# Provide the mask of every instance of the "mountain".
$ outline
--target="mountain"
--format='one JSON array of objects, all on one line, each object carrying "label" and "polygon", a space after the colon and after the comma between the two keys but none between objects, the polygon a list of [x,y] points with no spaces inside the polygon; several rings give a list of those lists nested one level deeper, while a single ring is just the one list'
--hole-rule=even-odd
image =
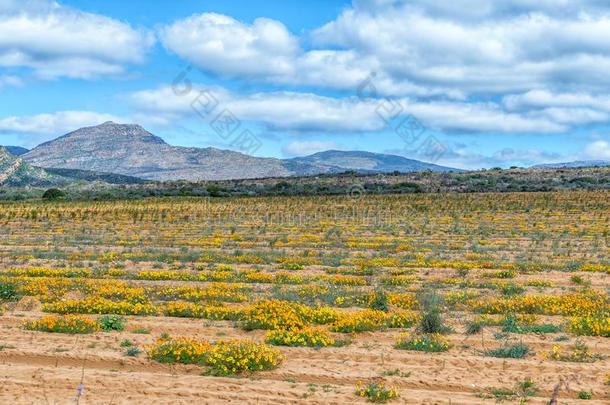
[{"label": "mountain", "polygon": [[350,170],[361,172],[379,173],[423,171],[427,170],[443,172],[458,172],[460,170],[405,158],[400,156],[360,151],[345,151],[329,150],[304,157],[294,158],[292,161],[304,164],[314,165],[320,168],[326,168],[329,173],[337,170],[344,171]]},{"label": "mountain", "polygon": [[34,166],[46,168],[60,168],[113,173],[150,180],[219,180],[253,178],[301,176],[328,173],[334,173],[350,170],[365,172],[431,170],[447,171],[451,169],[389,155],[381,155],[363,152],[346,152],[334,151],[326,152],[333,156],[332,162],[325,161],[323,153],[303,158],[285,159],[255,157],[233,151],[210,148],[196,148],[173,146],[147,131],[139,125],[107,122],[97,126],[85,127],[38,146],[23,156],[26,161]]},{"label": "mountain", "polygon": [[47,173],[63,177],[74,181],[79,180],[89,182],[102,182],[110,184],[123,185],[143,184],[148,183],[148,181],[140,178],[118,174],[74,169],[50,168],[44,169]]},{"label": "mountain", "polygon": [[56,175],[49,173],[42,169],[30,166],[29,164],[24,162],[22,158],[12,155],[4,147],[0,147],[0,186],[11,187],[31,186],[36,187],[61,186],[68,183],[68,180]]},{"label": "mountain", "polygon": [[5,149],[11,154],[15,156],[21,156],[28,152],[30,150],[19,146],[4,146]]},{"label": "mountain", "polygon": [[533,168],[545,168],[549,169],[558,168],[570,168],[593,167],[599,167],[610,166],[610,161],[593,160],[591,161],[575,161],[571,162],[559,163],[541,164],[530,167]]},{"label": "mountain", "polygon": [[290,176],[297,173],[285,167],[281,159],[251,157],[237,152],[208,148],[194,148],[171,146],[158,137],[150,133],[138,125],[125,125],[107,122],[97,126],[82,128],[51,141],[41,144],[23,156],[30,164],[46,168],[60,168],[86,170],[113,173],[153,180],[174,180],[178,179],[193,180],[205,179],[212,180],[228,179],[244,177],[249,178],[275,176]]}]

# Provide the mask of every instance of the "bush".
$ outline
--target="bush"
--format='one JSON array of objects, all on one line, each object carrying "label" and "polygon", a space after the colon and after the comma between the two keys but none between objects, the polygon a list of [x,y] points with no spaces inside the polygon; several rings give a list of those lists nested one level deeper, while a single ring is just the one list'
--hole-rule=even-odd
[{"label": "bush", "polygon": [[387,402],[389,400],[394,399],[399,397],[399,395],[396,388],[392,386],[386,386],[385,384],[376,382],[366,385],[358,384],[356,387],[356,395],[363,398],[367,398],[370,402],[383,403]]},{"label": "bush", "polygon": [[102,330],[106,332],[117,331],[123,331],[125,327],[125,318],[121,316],[115,315],[106,315],[99,318],[98,321],[100,325]]},{"label": "bush", "polygon": [[278,346],[307,347],[313,347],[320,348],[335,345],[335,340],[325,331],[321,329],[307,328],[297,330],[275,330],[267,332],[265,340],[267,343]]},{"label": "bush", "polygon": [[419,332],[426,334],[444,334],[448,333],[452,330],[444,325],[444,321],[442,317],[440,309],[441,303],[441,299],[436,293],[427,293],[420,298],[420,305],[423,309],[419,327]]},{"label": "bush", "polygon": [[578,398],[584,400],[588,400],[593,398],[593,396],[591,393],[584,391],[580,391],[578,395]]},{"label": "bush", "polygon": [[162,337],[153,345],[149,347],[148,354],[151,359],[164,363],[198,364],[209,368],[208,373],[212,375],[229,375],[274,369],[283,361],[283,357],[279,351],[266,345],[247,340],[219,341],[213,344],[204,340],[200,341],[190,338],[172,338],[166,335]]},{"label": "bush", "polygon": [[54,333],[83,334],[93,333],[99,330],[100,326],[98,322],[82,316],[76,315],[66,315],[62,316],[50,315],[31,322],[27,322],[23,327],[27,330],[31,330]]},{"label": "bush", "polygon": [[569,332],[575,335],[610,337],[610,317],[601,317],[574,317],[569,321],[568,328]]},{"label": "bush", "polygon": [[49,189],[48,189],[43,193],[42,198],[48,200],[55,200],[60,199],[65,197],[66,195],[62,190],[55,188],[51,188]]},{"label": "bush", "polygon": [[16,284],[11,282],[0,281],[0,299],[5,300],[15,300],[19,297],[17,291]]},{"label": "bush", "polygon": [[549,356],[550,359],[558,361],[576,362],[580,362],[585,363],[594,362],[598,360],[603,359],[603,356],[597,353],[592,353],[586,343],[580,339],[577,339],[572,348],[572,352],[564,352],[559,345],[554,345]]},{"label": "bush", "polygon": [[125,348],[127,347],[131,347],[133,346],[133,342],[132,341],[128,339],[125,339],[121,341],[120,346]]},{"label": "bush", "polygon": [[238,340],[236,341],[222,341],[216,342],[206,359],[206,365],[210,367],[209,373],[213,375],[229,375],[242,373],[268,370],[276,368],[283,360],[283,356],[278,350],[269,347],[263,344],[257,343],[247,340]]},{"label": "bush", "polygon": [[444,352],[450,350],[451,344],[439,334],[426,334],[424,335],[413,335],[404,340],[399,341],[395,346],[396,349],[430,352]]},{"label": "bush", "polygon": [[171,338],[166,335],[158,339],[156,343],[149,347],[148,354],[151,359],[163,363],[201,364],[204,363],[211,349],[211,345],[206,341],[198,341],[191,338]]},{"label": "bush", "polygon": [[387,312],[389,311],[388,299],[387,294],[382,290],[380,289],[376,291],[370,305],[370,309],[377,310]]},{"label": "bush", "polygon": [[387,318],[387,314],[382,311],[373,310],[369,309],[352,314],[344,315],[331,326],[332,331],[344,333],[356,333],[368,331],[369,332],[375,331],[381,329],[386,326]]}]

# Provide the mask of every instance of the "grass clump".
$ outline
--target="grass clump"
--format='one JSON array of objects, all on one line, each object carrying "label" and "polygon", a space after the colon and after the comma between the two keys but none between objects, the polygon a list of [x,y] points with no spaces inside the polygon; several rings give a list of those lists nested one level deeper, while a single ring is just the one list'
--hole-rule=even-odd
[{"label": "grass clump", "polygon": [[356,395],[360,397],[365,398],[370,402],[379,403],[384,403],[390,400],[398,398],[399,396],[397,389],[393,386],[388,386],[381,382],[375,382],[367,384],[358,383],[356,387]]},{"label": "grass clump", "polygon": [[475,321],[471,321],[466,324],[466,334],[471,335],[477,334],[481,332],[483,328],[483,324],[481,322]]},{"label": "grass clump", "polygon": [[398,342],[395,346],[396,349],[429,352],[443,352],[447,351],[451,348],[451,344],[440,334],[419,334],[410,336]]},{"label": "grass clump", "polygon": [[135,357],[139,356],[142,352],[139,348],[135,347],[130,347],[126,350],[125,355],[131,357]]},{"label": "grass clump", "polygon": [[498,348],[491,350],[486,351],[483,353],[487,356],[501,358],[509,358],[518,359],[524,357],[531,352],[528,346],[522,343],[510,344],[505,342],[503,345]]},{"label": "grass clump", "polygon": [[516,315],[510,314],[504,319],[502,327],[502,332],[522,334],[533,333],[539,334],[552,333],[557,333],[562,329],[558,326],[550,324],[524,324],[519,321]]},{"label": "grass clump", "polygon": [[572,347],[570,351],[565,351],[558,345],[554,345],[548,357],[553,360],[560,361],[573,362],[590,363],[604,358],[601,354],[591,352],[587,344],[582,339],[577,339]]},{"label": "grass clump", "polygon": [[132,347],[134,345],[132,341],[128,339],[125,339],[121,341],[120,346],[126,348],[128,347]]}]

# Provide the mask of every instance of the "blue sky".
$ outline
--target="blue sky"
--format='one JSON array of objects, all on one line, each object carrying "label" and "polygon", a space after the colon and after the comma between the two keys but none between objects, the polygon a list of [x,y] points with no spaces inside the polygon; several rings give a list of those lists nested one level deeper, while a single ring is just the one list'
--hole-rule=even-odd
[{"label": "blue sky", "polygon": [[[31,147],[80,127],[110,121],[138,123],[173,145],[242,149],[233,136],[247,129],[262,145],[252,153],[261,156],[292,157],[327,149],[362,150],[391,153],[463,168],[522,165],[582,159],[610,159],[610,74],[610,4],[600,0],[510,0],[499,2],[476,0],[435,1],[431,0],[281,1],[167,1],[0,0],[0,144]],[[214,117],[227,110],[240,126],[232,136],[214,131]],[[191,106],[203,96],[215,103],[214,109],[202,117]],[[179,91],[185,79],[191,84],[190,92]]]}]

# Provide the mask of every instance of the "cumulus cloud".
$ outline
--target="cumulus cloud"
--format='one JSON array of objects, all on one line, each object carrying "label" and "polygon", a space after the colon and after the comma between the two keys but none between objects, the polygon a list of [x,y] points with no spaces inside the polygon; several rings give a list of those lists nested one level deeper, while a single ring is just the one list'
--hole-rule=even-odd
[{"label": "cumulus cloud", "polygon": [[231,75],[238,74],[248,76],[270,75],[272,76],[289,74],[293,68],[292,60],[296,56],[299,47],[297,38],[293,36],[281,22],[265,18],[256,19],[251,25],[244,24],[228,16],[214,13],[205,13],[180,20],[160,30],[160,37],[166,47],[180,56],[190,60],[202,68],[221,75]]},{"label": "cumulus cloud", "polygon": [[[282,85],[339,90],[353,94],[373,71],[375,75],[375,90],[379,96],[430,98],[459,101],[526,93],[539,88],[548,89],[554,92],[591,93],[610,90],[610,43],[604,39],[610,37],[610,4],[600,0],[511,0],[499,2],[480,0],[458,0],[450,2],[427,0],[356,0],[334,20],[315,30],[307,37],[297,37],[280,22],[268,19],[258,19],[248,24],[223,15],[208,13],[192,16],[161,28],[160,37],[165,47],[203,69],[221,76],[253,79]],[[607,119],[603,112],[582,108],[571,111],[557,110],[540,111],[529,119],[556,119],[559,126],[588,122],[601,122]]]},{"label": "cumulus cloud", "polygon": [[[609,79],[602,73],[610,62],[610,44],[602,38],[610,36],[610,16],[606,13],[597,14],[586,8],[588,2],[565,1],[581,11],[567,16],[559,16],[549,11],[551,7],[536,6],[534,2],[489,2],[461,0],[457,5],[466,10],[476,10],[487,18],[474,23],[453,12],[454,2],[415,1],[411,2],[357,2],[356,7],[346,10],[335,20],[318,29],[313,35],[317,44],[355,50],[376,59],[381,67],[397,82],[406,80],[422,85],[460,88],[469,93],[497,93],[529,90],[536,86],[560,87],[567,86],[588,89],[609,85]],[[502,3],[507,7],[498,7],[496,3]]]},{"label": "cumulus cloud", "polygon": [[304,50],[300,43],[300,39],[292,34],[281,22],[265,18],[256,19],[252,24],[246,24],[228,16],[214,13],[204,13],[179,20],[159,30],[159,37],[166,48],[181,57],[191,62],[206,72],[210,72],[222,77],[233,77],[261,80],[265,82],[286,85],[321,87],[356,92],[359,85],[373,72],[379,72],[376,81],[377,91],[383,95],[395,95],[414,94],[423,96],[444,94],[453,97],[462,94],[446,88],[436,88],[418,85],[407,80],[398,83],[391,79],[383,70],[376,59],[360,53],[356,50],[318,49]]},{"label": "cumulus cloud", "polygon": [[34,0],[15,1],[11,0],[3,3],[0,9],[0,66],[9,67],[25,67],[33,69],[37,75],[43,78],[69,77],[86,79],[103,75],[112,75],[122,73],[126,65],[143,61],[146,49],[153,43],[153,37],[149,34],[136,30],[127,24],[101,15],[88,13],[64,6],[52,1]]},{"label": "cumulus cloud", "polygon": [[107,121],[111,121],[122,122],[122,119],[113,115],[88,111],[60,111],[62,112],[40,114],[27,116],[13,116],[0,118],[0,133],[11,133],[53,135],[58,136],[85,126],[97,125]]},{"label": "cumulus cloud", "polygon": [[594,142],[587,145],[584,150],[584,156],[589,159],[610,161],[610,142],[602,140],[599,140]]},{"label": "cumulus cloud", "polygon": [[524,114],[505,112],[498,105],[490,103],[471,103],[455,101],[420,101],[416,99],[404,98],[390,102],[377,99],[352,97],[336,98],[317,95],[312,93],[282,92],[270,92],[247,94],[237,94],[220,87],[205,88],[204,86],[195,86],[190,97],[174,93],[170,87],[139,91],[129,95],[129,99],[142,113],[153,112],[158,116],[166,116],[171,119],[186,114],[194,114],[191,103],[200,91],[210,92],[225,107],[241,120],[259,122],[276,131],[317,132],[334,133],[374,132],[388,129],[388,123],[383,119],[388,117],[386,111],[394,109],[394,103],[399,103],[401,107],[393,124],[402,116],[413,115],[428,127],[438,130],[469,132],[530,133],[549,133],[566,131],[568,127],[544,117],[529,117]]}]

